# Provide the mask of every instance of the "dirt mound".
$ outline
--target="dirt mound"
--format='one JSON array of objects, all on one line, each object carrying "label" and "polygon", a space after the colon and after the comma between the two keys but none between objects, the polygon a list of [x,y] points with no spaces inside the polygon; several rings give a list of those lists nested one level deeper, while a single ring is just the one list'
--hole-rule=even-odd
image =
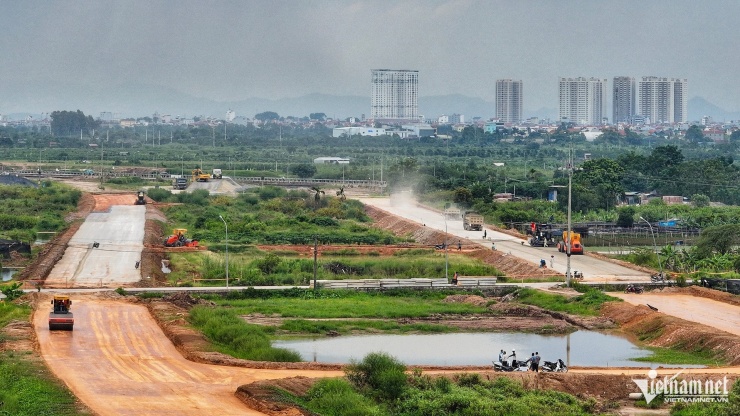
[{"label": "dirt mound", "polygon": [[250,408],[272,416],[285,416],[312,415],[312,413],[301,410],[288,403],[284,403],[276,393],[275,388],[285,390],[296,395],[303,396],[318,379],[303,377],[300,376],[276,380],[262,381],[240,386],[234,394]]},{"label": "dirt mound", "polygon": [[731,365],[740,365],[740,337],[710,328],[700,324],[684,320],[655,311],[643,305],[636,306],[625,302],[611,302],[604,305],[601,310],[602,315],[611,319],[618,323],[624,331],[652,346],[674,348],[689,352],[704,351],[710,351],[717,357],[723,357]]},{"label": "dirt mound", "polygon": [[177,292],[170,295],[164,296],[162,300],[169,302],[183,309],[188,310],[197,305],[204,305],[215,306],[215,303],[202,299],[197,299],[192,297],[189,293],[185,292]]},{"label": "dirt mound", "polygon": [[451,295],[443,299],[442,302],[449,303],[462,303],[471,304],[477,306],[484,306],[489,303],[490,300],[486,300],[486,299],[480,296],[474,295]]}]

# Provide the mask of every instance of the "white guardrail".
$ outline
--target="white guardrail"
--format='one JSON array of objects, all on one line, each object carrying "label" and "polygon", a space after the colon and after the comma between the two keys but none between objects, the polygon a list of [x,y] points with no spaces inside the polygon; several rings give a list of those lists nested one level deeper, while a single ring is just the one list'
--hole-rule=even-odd
[{"label": "white guardrail", "polygon": [[433,279],[421,278],[399,279],[367,279],[323,280],[317,280],[317,286],[328,289],[371,289],[394,288],[429,288],[474,287],[486,287],[495,286],[497,279],[494,277],[458,277],[458,282],[456,286],[449,283],[447,279],[443,278]]}]

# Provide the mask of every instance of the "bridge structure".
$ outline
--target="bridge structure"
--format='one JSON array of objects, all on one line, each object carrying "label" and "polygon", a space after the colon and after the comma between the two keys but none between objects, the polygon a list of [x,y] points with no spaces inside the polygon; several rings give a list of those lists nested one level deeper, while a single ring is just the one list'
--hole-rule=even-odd
[{"label": "bridge structure", "polygon": [[[227,177],[238,184],[247,185],[297,187],[336,187],[357,188],[384,189],[388,186],[386,181],[372,180],[354,180],[338,178],[337,179],[305,178],[265,177],[249,177],[234,176]],[[32,170],[8,171],[8,173],[29,178],[54,178],[58,179],[71,178],[85,178],[93,180],[99,180],[102,174],[104,178],[135,177],[152,180],[169,179],[174,176],[166,172],[160,172],[156,171],[135,173],[129,172],[104,171],[90,169],[82,171],[44,170]]]}]

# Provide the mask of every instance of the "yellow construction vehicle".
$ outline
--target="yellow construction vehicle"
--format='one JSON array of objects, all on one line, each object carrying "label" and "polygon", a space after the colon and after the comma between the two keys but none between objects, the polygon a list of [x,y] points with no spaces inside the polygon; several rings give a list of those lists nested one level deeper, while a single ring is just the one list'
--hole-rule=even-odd
[{"label": "yellow construction vehicle", "polygon": [[72,303],[68,296],[60,295],[55,295],[51,302],[53,309],[49,316],[49,330],[73,330],[74,320],[73,315],[70,311]]},{"label": "yellow construction vehicle", "polygon": [[192,171],[192,182],[207,182],[211,177],[210,175],[204,172],[199,168],[197,168]]}]

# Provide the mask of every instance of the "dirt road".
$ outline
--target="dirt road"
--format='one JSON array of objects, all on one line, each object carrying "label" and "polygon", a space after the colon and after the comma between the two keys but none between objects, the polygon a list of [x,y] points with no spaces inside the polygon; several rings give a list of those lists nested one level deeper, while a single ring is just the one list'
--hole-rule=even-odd
[{"label": "dirt road", "polygon": [[56,331],[50,332],[47,328],[47,311],[42,307],[35,313],[33,322],[42,355],[49,367],[87,405],[100,415],[256,415],[263,414],[247,408],[234,394],[238,386],[255,381],[302,375],[310,377],[323,376],[338,376],[344,373],[288,370],[260,370],[200,364],[185,360],[161,330],[144,306],[116,300],[97,300],[93,296],[74,299],[75,328],[73,332]]},{"label": "dirt road", "polygon": [[621,298],[635,305],[649,305],[657,308],[660,312],[711,327],[736,335],[740,335],[740,307],[706,298],[687,295],[682,295],[666,293],[658,294],[650,293],[636,294],[610,293],[610,295]]},{"label": "dirt road", "polygon": [[[393,196],[389,198],[359,198],[364,204],[371,205],[396,215],[442,231],[446,231],[450,235],[468,239],[480,244],[489,250],[494,241],[497,250],[505,252],[534,264],[539,264],[541,259],[546,259],[547,267],[551,267],[550,259],[553,255],[552,269],[559,273],[565,274],[567,257],[564,253],[559,253],[555,247],[532,247],[527,244],[522,244],[523,240],[504,233],[498,232],[488,229],[486,240],[481,231],[465,231],[461,220],[446,220],[442,214],[417,205],[412,200]],[[613,281],[649,281],[649,274],[630,269],[611,262],[598,259],[589,256],[573,255],[571,259],[571,271],[576,270],[584,273],[584,281],[598,282]],[[454,238],[450,245],[455,246]]]}]

